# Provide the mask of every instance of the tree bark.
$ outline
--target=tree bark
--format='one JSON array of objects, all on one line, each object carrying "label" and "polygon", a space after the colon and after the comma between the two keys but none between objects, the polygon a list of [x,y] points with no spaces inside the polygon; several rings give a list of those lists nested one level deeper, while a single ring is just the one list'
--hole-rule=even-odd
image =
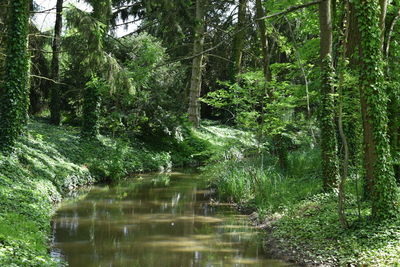
[{"label": "tree bark", "polygon": [[400,8],[398,8],[398,10],[390,23],[390,24],[387,30],[386,40],[384,42],[384,50],[385,60],[388,61],[390,49],[390,45],[393,34],[394,28],[396,24],[400,18]]},{"label": "tree bark", "polygon": [[29,71],[28,37],[29,27],[29,12],[30,0],[13,0],[10,3],[6,29],[5,46],[5,53],[6,55],[2,80],[0,87],[0,150],[7,153],[11,152],[19,135],[23,132],[23,128],[27,121],[28,99]]},{"label": "tree bark", "polygon": [[380,49],[383,49],[385,35],[386,19],[387,12],[388,0],[380,0],[380,7],[381,11],[380,18],[381,38],[382,48]]},{"label": "tree bark", "polygon": [[[343,106],[343,130],[347,138],[349,163],[349,170],[352,170],[352,173],[358,176],[364,175],[365,181],[367,181],[367,175],[361,172],[363,162],[367,162],[361,159],[364,157],[363,153],[362,138],[360,135],[363,131],[360,100],[360,92],[358,86],[349,86],[343,85],[344,87],[342,91],[343,95],[343,99],[347,102]],[[360,39],[361,38],[355,11],[355,7],[353,2],[347,1],[346,4],[347,40],[344,44],[344,51],[345,59],[348,59],[349,63],[346,68],[352,75],[357,76],[357,71],[360,67],[360,58],[361,54],[359,49]],[[368,183],[364,183],[366,189]],[[368,197],[367,192],[364,196]]]},{"label": "tree bark", "polygon": [[349,16],[348,20],[349,30],[349,35],[348,40],[346,44],[346,58],[348,58],[349,59],[350,67],[355,67],[360,64],[359,63],[359,59],[360,55],[358,48],[358,47],[360,43],[360,33],[358,25],[358,21],[355,12],[355,8],[354,3],[350,2],[349,3]]},{"label": "tree bark", "polygon": [[[266,25],[265,20],[260,18],[266,17],[265,16],[265,11],[261,0],[256,0],[256,19],[260,36],[261,47],[262,51],[263,67],[263,71],[264,77],[266,82],[270,82],[272,78],[270,70],[269,44],[268,42]],[[272,94],[268,89],[270,98]]]},{"label": "tree bark", "polygon": [[337,148],[337,140],[335,122],[335,112],[333,95],[334,93],[334,88],[332,82],[333,75],[332,54],[332,31],[331,0],[326,0],[320,3],[319,8],[320,34],[320,49],[321,71],[321,108],[320,113],[321,135],[322,164],[323,170],[323,188],[327,191],[332,189],[337,186],[339,175]]},{"label": "tree bark", "polygon": [[236,28],[236,32],[237,32],[234,37],[233,43],[232,58],[231,70],[230,71],[231,80],[233,81],[235,80],[235,76],[241,72],[242,59],[244,43],[244,39],[246,35],[246,31],[244,29],[246,25],[246,18],[247,0],[239,0],[239,2],[238,9],[239,7],[238,15],[238,19]]},{"label": "tree bark", "polygon": [[205,30],[204,19],[204,8],[206,0],[196,0],[196,10],[195,12],[196,24],[194,28],[194,35],[193,54],[198,56],[193,58],[192,65],[192,69],[190,89],[189,98],[189,110],[188,108],[189,121],[192,122],[194,127],[198,128],[200,125],[200,104],[199,99],[201,94],[202,78],[203,51],[204,47],[204,34]]},{"label": "tree bark", "polygon": [[[388,109],[389,121],[389,131],[391,150],[392,155],[394,158],[393,163],[395,177],[398,185],[400,184],[400,166],[399,162],[400,142],[400,105],[398,88],[392,85],[388,89],[388,93],[390,101]],[[395,74],[391,70],[392,62],[389,62],[390,50],[391,41],[395,26],[400,18],[400,9],[399,7],[393,18],[388,25],[386,32],[386,38],[384,44],[384,54],[387,66],[386,70],[386,74],[388,78],[392,80],[395,79]]]},{"label": "tree bark", "polygon": [[339,100],[338,124],[339,132],[340,137],[343,148],[343,162],[341,166],[343,170],[341,172],[341,178],[339,182],[338,193],[338,210],[339,220],[343,228],[348,228],[348,223],[346,217],[345,209],[346,197],[345,186],[348,175],[349,165],[349,149],[347,137],[344,131],[343,122],[343,108],[344,104],[343,91],[343,86],[345,79],[344,74],[346,58],[346,45],[348,41],[349,25],[349,5],[348,0],[345,0],[344,5],[344,14],[343,23],[344,33],[342,39],[343,43],[343,47],[342,52],[339,58],[339,67],[340,71],[338,88]]},{"label": "tree bark", "polygon": [[[52,46],[53,56],[52,54],[51,75],[52,79],[56,82],[60,82],[60,60],[61,40],[62,22],[62,18],[63,0],[57,0],[56,9],[56,18],[54,30],[54,37]],[[54,125],[59,125],[61,121],[61,99],[60,84],[54,83],[51,88],[51,101],[50,105],[51,119],[51,123],[56,124]]]}]

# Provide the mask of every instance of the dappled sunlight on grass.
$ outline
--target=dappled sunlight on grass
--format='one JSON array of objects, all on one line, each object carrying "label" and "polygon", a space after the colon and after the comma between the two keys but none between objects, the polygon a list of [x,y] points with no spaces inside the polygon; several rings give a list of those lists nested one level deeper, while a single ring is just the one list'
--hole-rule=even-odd
[{"label": "dappled sunlight on grass", "polygon": [[127,173],[149,170],[156,170],[169,164],[170,159],[168,153],[154,152],[144,149],[134,149],[124,142],[100,136],[98,140],[82,140],[79,136],[79,129],[66,126],[55,127],[32,119],[29,123],[27,135],[20,138],[17,144],[15,153],[8,157],[0,156],[0,216],[0,266],[11,266],[11,262],[20,266],[48,266],[57,265],[49,258],[47,239],[50,229],[49,221],[53,208],[53,204],[61,200],[62,195],[82,185],[89,184],[101,179],[118,179],[124,177]]}]

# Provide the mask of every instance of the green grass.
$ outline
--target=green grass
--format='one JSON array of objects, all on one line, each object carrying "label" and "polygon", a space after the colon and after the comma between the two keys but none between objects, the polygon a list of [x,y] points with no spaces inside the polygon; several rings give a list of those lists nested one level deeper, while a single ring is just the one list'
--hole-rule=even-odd
[{"label": "green grass", "polygon": [[[28,127],[28,134],[19,140],[15,153],[8,157],[0,156],[0,266],[53,266],[58,265],[50,258],[48,249],[50,230],[50,222],[55,203],[60,201],[65,193],[82,185],[102,180],[120,179],[131,173],[166,169],[171,167],[172,162],[179,165],[196,164],[206,161],[210,164],[205,167],[205,175],[212,178],[210,182],[216,189],[221,199],[234,201],[253,208],[268,218],[274,218],[271,236],[281,251],[296,251],[297,259],[343,266],[350,265],[388,266],[400,265],[400,221],[392,221],[377,226],[369,222],[369,203],[361,202],[361,217],[358,216],[357,193],[354,178],[350,179],[346,187],[347,195],[346,212],[350,225],[349,229],[344,229],[339,225],[337,213],[337,195],[333,193],[327,194],[321,193],[321,179],[319,150],[294,151],[289,153],[287,171],[280,171],[276,157],[264,155],[262,165],[253,136],[245,132],[207,122],[199,129],[186,133],[184,138],[180,140],[166,139],[150,144],[137,140],[126,141],[100,136],[97,141],[82,140],[79,136],[79,129],[72,127],[54,127],[42,122],[33,120]],[[161,175],[153,183],[168,186],[168,179]]]},{"label": "green grass", "polygon": [[52,266],[56,265],[49,256],[48,248],[50,232],[50,222],[54,204],[60,201],[65,193],[80,186],[102,180],[119,179],[130,173],[164,169],[169,168],[171,164],[171,157],[169,153],[151,150],[138,141],[131,144],[121,140],[111,139],[100,135],[99,140],[82,140],[79,136],[79,130],[72,127],[54,127],[42,122],[33,120],[29,123],[27,135],[21,138],[17,145],[15,153],[10,156],[0,156],[0,266]]},{"label": "green grass", "polygon": [[[209,159],[214,155],[227,155],[228,148],[233,144],[239,147],[246,147],[249,139],[246,133],[225,127],[219,127],[209,122],[197,130],[191,130],[184,128],[181,138],[166,137],[140,141],[139,139],[127,141],[99,136],[98,140],[86,140],[79,137],[79,128],[67,126],[54,127],[39,119],[29,122],[26,136],[21,137],[17,145],[15,153],[7,157],[0,155],[0,266],[54,266],[58,264],[50,258],[48,249],[50,232],[50,222],[55,203],[60,202],[64,194],[83,185],[100,181],[106,181],[125,178],[128,174],[156,170],[165,170],[171,168],[173,163],[178,166],[190,164],[197,165]],[[161,177],[153,182],[168,185],[168,181]]]},{"label": "green grass", "polygon": [[288,170],[285,172],[280,171],[275,158],[271,156],[265,156],[262,164],[259,156],[236,160],[228,159],[206,168],[206,173],[211,177],[211,184],[216,188],[220,198],[224,200],[230,200],[243,205],[250,206],[263,213],[268,213],[281,212],[299,201],[320,192],[321,184],[319,178],[319,164],[318,151],[312,151],[308,153],[299,151],[290,154],[288,160]]},{"label": "green grass", "polygon": [[361,202],[357,196],[363,185],[352,176],[346,185],[347,198],[346,203],[346,213],[350,228],[345,229],[339,224],[338,213],[337,192],[327,193],[322,193],[319,150],[313,150],[290,152],[288,160],[288,169],[283,172],[277,166],[277,159],[270,155],[264,157],[263,166],[259,156],[247,157],[240,159],[220,159],[219,162],[205,168],[206,174],[212,178],[210,182],[216,189],[221,200],[227,200],[235,202],[258,211],[260,215],[260,222],[269,221],[269,232],[266,237],[276,248],[280,255],[288,255],[294,260],[307,263],[340,266],[400,266],[400,220],[389,221],[379,225],[370,222],[370,203],[365,201]]}]

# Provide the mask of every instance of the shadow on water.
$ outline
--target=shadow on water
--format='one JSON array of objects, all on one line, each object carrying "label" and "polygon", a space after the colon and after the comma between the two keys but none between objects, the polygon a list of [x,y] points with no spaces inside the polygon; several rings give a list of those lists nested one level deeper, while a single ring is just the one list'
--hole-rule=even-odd
[{"label": "shadow on water", "polygon": [[249,222],[245,216],[237,214],[233,208],[226,205],[212,206],[208,204],[209,194],[196,174],[190,173],[172,173],[170,174],[151,174],[138,177],[112,185],[96,186],[81,190],[81,197],[62,203],[53,219],[53,238],[52,253],[53,257],[68,262],[69,266],[97,266],[153,266],[172,267],[205,266],[269,266],[276,267],[289,265],[278,260],[268,259],[263,252],[259,233]]}]

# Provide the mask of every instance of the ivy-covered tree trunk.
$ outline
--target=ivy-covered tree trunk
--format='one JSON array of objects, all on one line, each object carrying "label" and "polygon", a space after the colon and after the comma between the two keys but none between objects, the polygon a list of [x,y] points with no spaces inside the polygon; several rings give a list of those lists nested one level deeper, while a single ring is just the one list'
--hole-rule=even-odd
[{"label": "ivy-covered tree trunk", "polygon": [[362,68],[360,68],[360,89],[364,134],[365,157],[371,166],[366,166],[370,176],[372,188],[371,201],[372,199],[372,216],[377,221],[397,216],[398,212],[397,201],[397,188],[392,166],[390,148],[388,135],[387,96],[383,84],[383,65],[381,45],[381,37],[380,18],[381,12],[379,0],[356,0],[355,6],[361,38],[360,44]]},{"label": "ivy-covered tree trunk", "polygon": [[27,119],[28,101],[29,61],[28,50],[29,12],[30,0],[15,0],[10,2],[9,11],[7,22],[5,42],[5,52],[6,56],[4,65],[4,69],[0,91],[0,149],[4,152],[10,152],[15,144],[15,141],[22,132]]},{"label": "ivy-covered tree trunk", "polygon": [[56,9],[56,18],[54,32],[54,37],[52,47],[53,52],[52,59],[52,63],[51,67],[52,69],[51,74],[52,78],[56,83],[54,84],[52,85],[51,90],[50,109],[51,115],[51,122],[56,125],[59,125],[61,121],[61,99],[60,84],[56,84],[60,81],[60,56],[61,40],[62,22],[62,18],[63,0],[57,0]]},{"label": "ivy-covered tree trunk", "polygon": [[92,38],[89,38],[88,47],[90,54],[88,57],[88,73],[90,81],[85,86],[83,105],[83,119],[81,133],[82,137],[94,138],[98,135],[99,127],[99,115],[101,103],[101,95],[100,90],[102,83],[98,77],[102,75],[99,72],[99,65],[103,64],[101,54],[105,36],[107,34],[111,15],[111,0],[99,1],[91,0],[89,1],[93,8],[92,16],[99,22],[101,23],[102,32],[92,33]]},{"label": "ivy-covered tree trunk", "polygon": [[335,122],[335,112],[333,95],[334,93],[334,88],[332,82],[334,73],[332,61],[332,32],[331,9],[331,0],[326,0],[321,2],[319,8],[320,32],[320,47],[321,69],[321,101],[320,116],[321,138],[323,181],[323,187],[326,191],[336,187],[339,177],[339,175],[337,141]]},{"label": "ivy-covered tree trunk", "polygon": [[90,138],[98,136],[99,130],[99,124],[98,124],[100,109],[100,104],[101,96],[99,90],[101,85],[101,81],[97,77],[93,76],[89,82],[86,85],[84,92],[83,113],[82,136]]},{"label": "ivy-covered tree trunk", "polygon": [[246,34],[245,28],[246,14],[247,4],[247,0],[239,0],[238,9],[239,9],[238,14],[238,19],[236,28],[236,32],[237,32],[234,37],[233,43],[232,56],[232,62],[230,68],[230,72],[231,80],[234,81],[235,77],[241,70],[244,43]]},{"label": "ivy-covered tree trunk", "polygon": [[201,94],[202,80],[203,49],[204,47],[204,34],[205,30],[204,19],[204,11],[205,5],[206,0],[196,0],[196,9],[195,14],[196,24],[194,28],[194,35],[193,54],[194,56],[192,64],[192,69],[190,89],[188,115],[189,113],[189,121],[192,122],[194,127],[199,127],[200,123],[200,104],[199,99]]}]

